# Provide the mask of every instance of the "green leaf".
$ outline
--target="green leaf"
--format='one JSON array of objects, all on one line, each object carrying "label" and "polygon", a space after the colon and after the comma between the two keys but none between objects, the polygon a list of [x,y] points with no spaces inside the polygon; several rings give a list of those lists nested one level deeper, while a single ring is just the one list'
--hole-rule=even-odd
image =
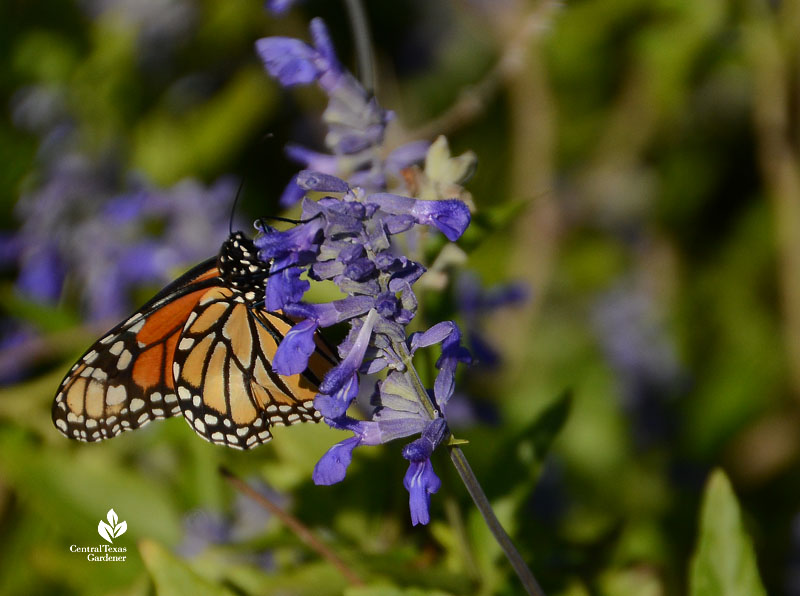
[{"label": "green leaf", "polygon": [[140,553],[156,587],[156,594],[160,596],[169,596],[177,594],[201,594],[209,596],[234,596],[233,592],[203,578],[196,573],[182,560],[178,558],[157,542],[149,540],[142,540],[139,544]]},{"label": "green leaf", "polygon": [[700,532],[696,549],[692,560],[690,576],[690,596],[767,596],[759,575],[752,543],[743,526],[738,502],[727,477],[722,470],[717,469],[712,474],[705,490],[700,519]]}]

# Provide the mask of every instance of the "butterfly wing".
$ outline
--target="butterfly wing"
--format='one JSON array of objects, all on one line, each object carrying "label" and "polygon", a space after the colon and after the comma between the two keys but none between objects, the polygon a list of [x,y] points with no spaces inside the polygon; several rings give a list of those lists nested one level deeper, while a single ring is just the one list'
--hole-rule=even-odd
[{"label": "butterfly wing", "polygon": [[313,400],[322,377],[335,362],[332,354],[321,341],[309,362],[309,368],[301,374],[285,377],[273,372],[271,365],[278,344],[293,323],[281,314],[269,312],[249,305],[227,288],[212,288],[201,298],[186,324],[177,347],[173,365],[176,389],[180,407],[186,420],[198,434],[210,442],[240,449],[248,449],[271,440],[270,427],[320,420],[320,416],[313,407]]},{"label": "butterfly wing", "polygon": [[67,437],[84,441],[96,441],[112,437],[122,432],[140,427],[151,420],[169,417],[180,413],[172,372],[172,361],[179,338],[187,319],[209,287],[219,283],[216,259],[210,259],[196,267],[171,284],[132,316],[106,334],[90,348],[72,368],[61,384],[52,408],[52,416],[55,426]]}]

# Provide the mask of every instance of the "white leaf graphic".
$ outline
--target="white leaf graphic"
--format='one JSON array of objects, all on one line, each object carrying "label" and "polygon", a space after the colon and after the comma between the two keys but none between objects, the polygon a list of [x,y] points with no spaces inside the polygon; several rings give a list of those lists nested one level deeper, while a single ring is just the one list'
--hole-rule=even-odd
[{"label": "white leaf graphic", "polygon": [[127,525],[126,521],[122,521],[114,530],[114,534],[113,535],[115,538],[125,533],[127,529]]},{"label": "white leaf graphic", "polygon": [[108,511],[107,515],[107,519],[109,523],[112,528],[116,526],[118,521],[118,517],[116,513],[113,509],[113,508]]},{"label": "white leaf graphic", "polygon": [[101,520],[98,526],[98,532],[100,536],[110,543],[113,543],[112,537],[113,537],[113,528]]}]

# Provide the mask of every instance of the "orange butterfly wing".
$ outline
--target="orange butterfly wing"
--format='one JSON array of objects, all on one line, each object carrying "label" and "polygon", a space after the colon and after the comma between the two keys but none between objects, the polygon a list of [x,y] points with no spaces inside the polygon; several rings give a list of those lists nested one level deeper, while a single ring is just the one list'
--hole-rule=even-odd
[{"label": "orange butterfly wing", "polygon": [[180,339],[173,366],[180,406],[187,423],[203,438],[214,443],[240,449],[250,449],[271,439],[270,427],[320,420],[322,416],[313,408],[313,400],[322,377],[335,362],[335,357],[318,335],[317,350],[309,361],[309,368],[302,373],[286,377],[273,372],[271,366],[278,344],[293,324],[282,315],[248,305],[229,288],[212,288],[205,293],[190,316]]},{"label": "orange butterfly wing", "polygon": [[84,441],[99,441],[142,426],[151,420],[169,417],[180,413],[172,372],[173,359],[179,338],[187,319],[208,288],[219,283],[215,258],[199,265],[171,284],[127,320],[110,331],[92,346],[73,367],[62,382],[51,410],[54,425],[67,437]]}]

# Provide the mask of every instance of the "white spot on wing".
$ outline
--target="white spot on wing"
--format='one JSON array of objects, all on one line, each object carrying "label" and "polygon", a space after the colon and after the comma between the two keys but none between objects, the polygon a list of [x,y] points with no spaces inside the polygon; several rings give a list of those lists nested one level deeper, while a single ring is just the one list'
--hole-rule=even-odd
[{"label": "white spot on wing", "polygon": [[126,349],[122,353],[117,362],[117,367],[119,370],[123,370],[127,368],[132,360],[132,355],[130,351]]},{"label": "white spot on wing", "polygon": [[109,387],[106,394],[106,404],[110,406],[117,405],[125,401],[127,395],[126,390],[124,386],[120,385],[115,387]]}]

